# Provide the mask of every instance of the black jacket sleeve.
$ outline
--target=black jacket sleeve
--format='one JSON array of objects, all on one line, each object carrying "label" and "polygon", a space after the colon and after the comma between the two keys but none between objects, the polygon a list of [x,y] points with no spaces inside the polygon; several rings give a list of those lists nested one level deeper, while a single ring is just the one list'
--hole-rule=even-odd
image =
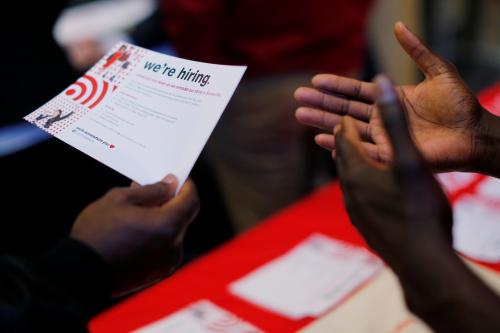
[{"label": "black jacket sleeve", "polygon": [[0,332],[86,332],[86,325],[89,319],[106,304],[110,297],[110,277],[107,267],[101,258],[91,249],[78,241],[71,239],[64,239],[52,249],[35,260],[31,261],[15,257],[0,256]]}]

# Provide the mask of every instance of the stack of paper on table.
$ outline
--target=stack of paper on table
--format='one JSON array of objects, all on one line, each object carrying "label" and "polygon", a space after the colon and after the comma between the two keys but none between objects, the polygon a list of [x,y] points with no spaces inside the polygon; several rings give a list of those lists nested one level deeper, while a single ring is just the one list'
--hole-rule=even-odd
[{"label": "stack of paper on table", "polygon": [[301,330],[300,333],[321,333],[328,332],[351,333],[431,333],[432,331],[422,322],[411,314],[406,308],[403,297],[402,292],[397,279],[390,269],[384,269],[384,271],[359,292],[346,302],[342,304],[333,311]]},{"label": "stack of paper on table", "polygon": [[[386,268],[382,273],[354,296],[330,313],[301,330],[300,333],[322,333],[326,332],[355,333],[431,333],[432,331],[425,323],[410,313],[406,306],[398,279],[390,269]],[[500,273],[467,260],[463,260],[476,275],[498,294],[500,293]]]},{"label": "stack of paper on table", "polygon": [[221,333],[264,333],[264,332],[214,304],[207,300],[201,300],[186,307],[173,314],[133,332],[134,333],[212,333],[216,332]]},{"label": "stack of paper on table", "polygon": [[314,234],[285,254],[230,285],[231,292],[240,297],[259,306],[291,319],[298,320],[307,317],[317,317],[337,304],[380,271],[383,267],[383,263],[376,257],[364,249],[331,238],[320,234]]},{"label": "stack of paper on table", "polygon": [[500,262],[500,180],[480,174],[452,172],[452,173],[440,174],[439,178],[447,192],[452,193],[463,193],[455,201],[453,207],[454,215],[453,234],[454,248],[469,257],[485,262],[496,263]]}]

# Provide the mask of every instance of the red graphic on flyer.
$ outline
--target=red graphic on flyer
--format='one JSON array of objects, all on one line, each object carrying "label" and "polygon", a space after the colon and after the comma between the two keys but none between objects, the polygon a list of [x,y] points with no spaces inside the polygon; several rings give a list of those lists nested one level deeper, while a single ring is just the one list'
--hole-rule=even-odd
[{"label": "red graphic on flyer", "polygon": [[104,79],[110,82],[114,82],[118,79],[130,68],[131,64],[131,57],[133,52],[138,50],[132,46],[125,45],[121,45],[118,50],[112,53],[106,58],[104,63],[100,69],[98,69],[100,76]]},{"label": "red graphic on flyer", "polygon": [[95,108],[102,102],[104,98],[115,90],[117,86],[112,86],[106,81],[100,78],[94,76],[90,74],[86,74],[74,83],[65,91],[65,95],[70,97],[76,102],[91,109]]}]

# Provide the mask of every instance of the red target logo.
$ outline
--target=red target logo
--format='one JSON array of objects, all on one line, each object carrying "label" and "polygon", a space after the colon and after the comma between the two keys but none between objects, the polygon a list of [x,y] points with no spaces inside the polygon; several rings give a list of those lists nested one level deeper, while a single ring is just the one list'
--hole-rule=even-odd
[{"label": "red target logo", "polygon": [[106,96],[116,89],[116,87],[111,88],[109,83],[101,79],[96,78],[88,74],[86,74],[74,83],[65,91],[65,95],[70,97],[76,102],[91,109],[92,109],[99,105]]},{"label": "red target logo", "polygon": [[207,327],[210,331],[217,332],[225,333],[230,332],[234,329],[240,327],[241,323],[241,322],[238,318],[228,314],[226,314],[222,317],[217,319],[211,322],[207,323]]}]

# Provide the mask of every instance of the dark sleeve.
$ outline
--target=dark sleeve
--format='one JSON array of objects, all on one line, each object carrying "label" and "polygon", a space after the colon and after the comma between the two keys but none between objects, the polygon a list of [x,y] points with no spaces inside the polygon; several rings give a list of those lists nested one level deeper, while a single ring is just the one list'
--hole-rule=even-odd
[{"label": "dark sleeve", "polygon": [[110,298],[110,279],[107,267],[101,258],[91,249],[78,241],[71,239],[64,239],[52,249],[35,260],[29,261],[15,257],[5,256],[0,256],[0,332],[86,332],[86,325],[91,316],[101,309]]}]

